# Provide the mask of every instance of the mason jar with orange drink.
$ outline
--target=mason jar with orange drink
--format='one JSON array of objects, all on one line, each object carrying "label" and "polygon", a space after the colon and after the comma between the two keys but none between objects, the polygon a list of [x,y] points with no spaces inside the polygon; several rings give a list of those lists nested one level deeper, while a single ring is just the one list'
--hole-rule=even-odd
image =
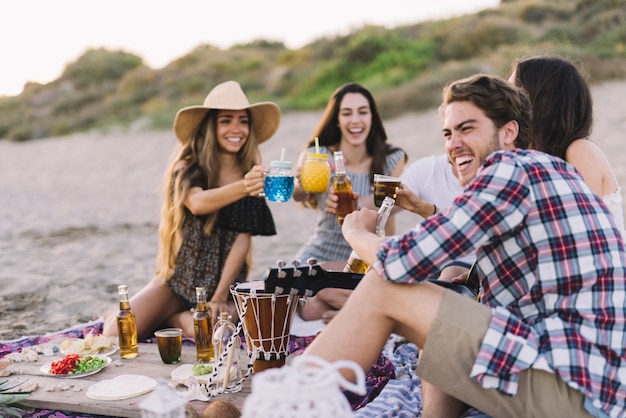
[{"label": "mason jar with orange drink", "polygon": [[330,183],[331,173],[330,165],[328,161],[328,155],[323,153],[307,153],[307,157],[303,163],[301,170],[299,182],[302,188],[306,193],[316,193],[318,194],[325,193]]}]

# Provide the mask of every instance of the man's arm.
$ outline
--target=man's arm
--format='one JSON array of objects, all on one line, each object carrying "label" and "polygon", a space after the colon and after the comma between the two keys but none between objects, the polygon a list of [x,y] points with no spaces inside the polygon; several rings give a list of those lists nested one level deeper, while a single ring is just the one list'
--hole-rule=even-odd
[{"label": "man's arm", "polygon": [[376,256],[378,249],[384,238],[376,235],[375,230],[378,215],[376,211],[364,208],[360,210],[352,212],[345,217],[342,228],[342,232],[346,240],[365,262],[370,265],[376,260]]}]

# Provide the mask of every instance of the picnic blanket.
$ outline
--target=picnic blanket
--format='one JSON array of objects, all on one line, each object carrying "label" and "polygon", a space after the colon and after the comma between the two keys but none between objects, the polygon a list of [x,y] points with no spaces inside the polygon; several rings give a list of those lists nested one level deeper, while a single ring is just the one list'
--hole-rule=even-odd
[{"label": "picnic blanket", "polygon": [[[415,373],[418,360],[418,351],[415,345],[398,336],[391,336],[381,354],[370,370],[366,374],[366,395],[359,395],[349,392],[344,392],[354,411],[354,418],[405,418],[421,416],[422,406],[421,381]],[[0,341],[0,358],[14,352],[20,352],[22,348],[47,343],[56,340],[61,341],[68,338],[84,338],[91,332],[95,335],[101,335],[104,322],[102,318],[88,323],[80,324],[64,330],[40,336],[30,336],[8,341]],[[49,418],[107,418],[107,416],[38,409],[22,411],[22,417]],[[314,339],[316,335],[304,336],[291,335],[290,340],[290,354],[301,354]],[[474,409],[469,409],[462,417],[490,418]],[[193,339],[185,338],[183,344],[194,345]],[[154,342],[153,338],[141,342]]]},{"label": "picnic blanket", "polygon": [[[26,347],[30,347],[47,343],[57,340],[61,341],[68,338],[85,338],[91,331],[95,335],[101,335],[104,322],[101,318],[98,320],[83,324],[79,324],[64,330],[40,336],[29,336],[7,341],[0,341],[0,359],[11,353],[19,352]],[[42,409],[22,409],[20,412],[22,418],[30,417],[28,418],[110,418],[105,416],[99,415],[81,413],[79,414],[71,412]]]}]

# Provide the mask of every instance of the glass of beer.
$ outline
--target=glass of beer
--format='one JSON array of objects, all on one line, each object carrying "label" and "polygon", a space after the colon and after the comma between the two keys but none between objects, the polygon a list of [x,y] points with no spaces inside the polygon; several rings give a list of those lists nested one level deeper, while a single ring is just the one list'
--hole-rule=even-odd
[{"label": "glass of beer", "polygon": [[376,206],[380,207],[385,197],[388,196],[396,200],[397,196],[396,189],[400,186],[401,182],[400,178],[379,174],[374,174],[374,201]]},{"label": "glass of beer", "polygon": [[166,328],[155,332],[155,336],[157,341],[158,350],[162,360],[166,364],[174,364],[180,361],[182,349],[182,329],[178,328]]}]

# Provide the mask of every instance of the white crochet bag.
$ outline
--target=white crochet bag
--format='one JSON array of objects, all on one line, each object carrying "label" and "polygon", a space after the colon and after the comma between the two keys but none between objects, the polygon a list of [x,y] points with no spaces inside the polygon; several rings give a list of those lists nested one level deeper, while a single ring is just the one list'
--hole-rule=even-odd
[{"label": "white crochet bag", "polygon": [[[335,418],[351,417],[352,413],[350,405],[341,388],[360,394],[365,394],[365,374],[359,365],[352,361],[344,360],[330,363],[318,357],[307,355],[302,355],[295,358],[291,364],[279,368],[266,370],[253,376],[251,393],[246,399],[243,406],[242,418]],[[353,371],[357,378],[356,383],[352,383],[345,379],[338,371],[343,368],[349,369]]]}]

